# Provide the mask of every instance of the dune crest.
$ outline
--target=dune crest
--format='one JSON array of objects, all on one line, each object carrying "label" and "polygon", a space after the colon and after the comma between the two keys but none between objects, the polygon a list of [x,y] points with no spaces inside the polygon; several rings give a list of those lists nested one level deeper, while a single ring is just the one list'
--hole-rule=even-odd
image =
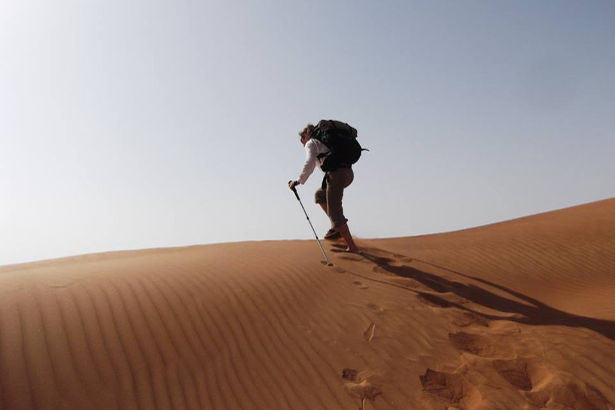
[{"label": "dune crest", "polygon": [[365,250],[363,255],[339,253],[339,243],[326,243],[334,267],[320,265],[320,251],[313,241],[251,242],[100,254],[0,267],[0,408],[5,409],[419,409],[475,409],[526,408],[615,409],[615,275],[615,198],[584,205],[462,231],[417,237],[358,241]]}]

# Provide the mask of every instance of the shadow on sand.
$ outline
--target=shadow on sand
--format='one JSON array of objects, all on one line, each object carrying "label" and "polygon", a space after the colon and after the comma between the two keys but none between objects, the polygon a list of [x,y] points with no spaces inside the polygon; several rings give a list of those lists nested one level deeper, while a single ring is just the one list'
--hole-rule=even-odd
[{"label": "shadow on sand", "polygon": [[415,260],[492,287],[500,290],[526,303],[521,303],[496,294],[480,287],[451,280],[408,266],[397,266],[391,264],[395,259],[371,255],[367,250],[362,256],[388,272],[401,277],[413,279],[437,293],[445,293],[450,292],[478,305],[508,314],[514,314],[514,316],[498,316],[475,311],[458,303],[452,302],[436,294],[415,289],[411,290],[430,302],[445,308],[454,307],[477,314],[492,320],[507,320],[530,325],[556,325],[585,328],[596,332],[610,339],[615,341],[615,321],[599,319],[572,314],[551,307],[535,299],[495,283],[417,259]]}]

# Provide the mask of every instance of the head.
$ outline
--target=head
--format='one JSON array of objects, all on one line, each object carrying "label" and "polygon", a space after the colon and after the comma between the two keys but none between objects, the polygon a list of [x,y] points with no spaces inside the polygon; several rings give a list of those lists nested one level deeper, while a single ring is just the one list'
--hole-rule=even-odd
[{"label": "head", "polygon": [[305,128],[301,131],[299,133],[301,143],[305,146],[306,143],[311,139],[311,135],[314,128],[314,124],[307,124]]}]

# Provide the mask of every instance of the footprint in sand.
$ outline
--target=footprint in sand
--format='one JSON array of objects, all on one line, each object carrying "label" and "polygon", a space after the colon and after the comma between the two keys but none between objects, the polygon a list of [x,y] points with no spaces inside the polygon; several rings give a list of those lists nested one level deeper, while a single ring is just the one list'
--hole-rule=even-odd
[{"label": "footprint in sand", "polygon": [[377,313],[381,313],[384,312],[385,309],[380,306],[373,303],[368,303],[367,306],[369,309]]},{"label": "footprint in sand", "polygon": [[459,403],[464,396],[464,385],[463,378],[460,374],[441,372],[428,368],[423,376],[419,376],[424,391],[435,395],[448,401],[449,403],[454,404]]},{"label": "footprint in sand", "polygon": [[357,286],[361,289],[366,289],[370,287],[368,285],[363,283],[359,281],[353,281],[353,284]]},{"label": "footprint in sand", "polygon": [[[579,379],[573,374],[542,366],[537,366],[530,362],[525,365],[526,376],[521,375],[519,380],[517,375],[511,376],[509,368],[510,364],[505,365],[504,373],[499,373],[512,384],[520,388],[517,384],[523,384],[523,376],[531,380],[525,381],[525,396],[531,405],[542,408],[548,407],[553,408],[563,408],[609,410],[613,408],[605,396],[599,389],[585,381]],[[522,367],[523,363],[516,365]]]},{"label": "footprint in sand", "polygon": [[357,370],[350,368],[345,368],[343,369],[342,370],[342,377],[344,380],[355,381],[357,378],[358,373]]},{"label": "footprint in sand", "polygon": [[461,374],[456,372],[450,373],[437,371],[428,368],[423,376],[419,376],[424,391],[447,401],[449,406],[444,407],[451,410],[458,410],[458,408],[465,408],[465,406],[460,406],[460,402],[465,401],[471,402],[476,400],[480,401],[480,392],[474,385]]},{"label": "footprint in sand", "polygon": [[460,312],[455,312],[453,317],[451,321],[453,325],[460,327],[468,327],[474,325],[485,327],[489,327],[489,320],[482,316],[472,312],[462,311]]},{"label": "footprint in sand", "polygon": [[493,358],[500,358],[511,357],[514,352],[510,345],[504,342],[502,335],[495,336],[462,332],[457,332],[455,333],[449,333],[449,338],[455,347],[460,350],[482,357]]},{"label": "footprint in sand", "polygon": [[373,266],[372,269],[373,272],[378,273],[383,273],[385,274],[390,273],[387,270],[380,266]]},{"label": "footprint in sand", "polygon": [[500,376],[501,376],[512,385],[524,391],[530,391],[532,388],[532,382],[528,370],[528,363],[526,359],[517,358],[519,359],[505,360],[493,360],[493,366]]},{"label": "footprint in sand", "polygon": [[346,389],[349,394],[361,400],[361,405],[359,409],[361,410],[365,409],[365,400],[374,401],[378,395],[382,394],[382,393],[378,385],[370,381],[371,377],[365,375],[366,372],[357,373],[357,370],[349,368],[344,368],[342,371],[342,379],[347,380],[344,384]]}]

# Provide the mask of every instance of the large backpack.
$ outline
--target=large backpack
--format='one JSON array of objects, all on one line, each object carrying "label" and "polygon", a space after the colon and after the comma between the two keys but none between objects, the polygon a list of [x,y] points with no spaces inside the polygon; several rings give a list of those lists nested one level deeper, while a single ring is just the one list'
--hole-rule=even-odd
[{"label": "large backpack", "polygon": [[367,149],[362,148],[357,140],[357,130],[346,123],[334,120],[320,120],[311,133],[311,137],[320,141],[329,148],[329,152],[325,154],[320,154],[318,158],[324,158],[321,168],[325,172],[335,170],[339,168],[348,168],[359,160],[362,151]]}]

